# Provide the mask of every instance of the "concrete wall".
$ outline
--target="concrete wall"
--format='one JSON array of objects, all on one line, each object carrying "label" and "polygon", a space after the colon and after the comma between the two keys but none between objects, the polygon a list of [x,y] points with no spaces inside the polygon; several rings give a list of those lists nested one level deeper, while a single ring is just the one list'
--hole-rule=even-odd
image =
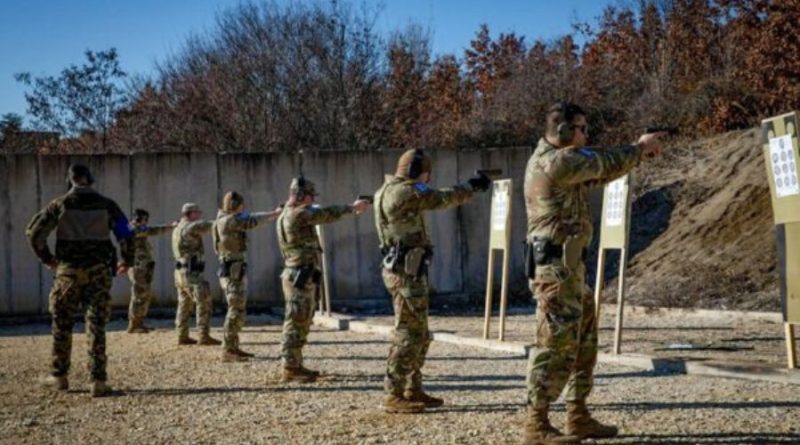
[{"label": "concrete wall", "polygon": [[[116,200],[127,212],[142,206],[150,211],[152,224],[178,220],[181,203],[195,201],[204,209],[206,218],[214,218],[222,196],[228,189],[243,192],[250,210],[268,210],[285,200],[290,179],[299,171],[299,157],[289,154],[187,154],[165,153],[103,156],[56,156],[10,155],[0,156],[0,289],[0,315],[45,313],[53,275],[40,265],[28,246],[24,230],[32,215],[52,199],[64,193],[66,169],[71,162],[84,162],[92,168],[97,180],[97,190]],[[470,294],[481,295],[485,286],[490,200],[489,194],[480,194],[470,203],[460,208],[430,213],[427,224],[434,240],[435,252],[431,281],[439,300]],[[326,248],[331,272],[332,300],[335,307],[357,307],[388,305],[389,301],[380,278],[380,258],[374,224],[374,212],[325,226]],[[372,194],[382,183],[384,174],[393,171],[399,150],[373,152],[323,152],[307,154],[303,162],[305,175],[317,184],[321,205],[349,203],[359,194]],[[502,168],[507,176],[514,179],[513,231],[511,272],[512,289],[519,290],[526,286],[521,266],[525,221],[522,181],[525,164],[531,152],[529,148],[462,151],[434,151],[434,186],[443,187],[464,181],[479,167]],[[251,304],[275,306],[282,304],[279,281],[281,263],[274,224],[267,224],[250,232],[249,271],[249,297]],[[175,302],[169,235],[152,239],[157,265],[154,281],[155,306],[170,306]],[[217,302],[221,300],[209,235],[206,239],[208,269],[206,273]],[[126,277],[114,279],[113,300],[115,306],[123,307],[128,303],[129,283]]]}]

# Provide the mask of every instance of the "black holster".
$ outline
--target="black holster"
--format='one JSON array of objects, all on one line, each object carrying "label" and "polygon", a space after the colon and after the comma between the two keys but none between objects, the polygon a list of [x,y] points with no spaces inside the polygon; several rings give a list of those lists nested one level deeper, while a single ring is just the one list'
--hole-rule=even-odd
[{"label": "black holster", "polygon": [[427,275],[433,254],[432,248],[428,247],[406,247],[399,242],[384,252],[384,258],[382,264],[383,268],[396,273],[400,273],[415,278]]},{"label": "black holster", "polygon": [[293,287],[297,289],[304,289],[310,279],[316,285],[321,284],[322,273],[315,267],[310,265],[297,267],[293,270],[291,275]]},{"label": "black holster", "polygon": [[552,243],[549,239],[545,239],[534,237],[533,241],[526,242],[525,262],[526,276],[531,279],[535,279],[535,271],[537,266],[542,266],[552,264],[554,260],[563,258],[563,246]]},{"label": "black holster", "polygon": [[241,280],[245,277],[247,268],[247,263],[241,260],[230,260],[226,261],[221,262],[217,273],[220,278],[229,278],[237,281]]}]

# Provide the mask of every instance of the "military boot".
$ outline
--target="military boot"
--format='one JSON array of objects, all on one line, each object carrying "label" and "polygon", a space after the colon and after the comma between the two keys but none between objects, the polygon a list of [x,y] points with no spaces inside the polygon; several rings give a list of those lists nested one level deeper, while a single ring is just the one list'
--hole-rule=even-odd
[{"label": "military boot", "polygon": [[314,372],[301,367],[299,368],[283,368],[281,382],[286,383],[292,382],[305,383],[311,383],[316,381],[318,374],[314,374]]},{"label": "military boot", "polygon": [[529,407],[525,425],[525,430],[524,445],[576,445],[582,443],[578,437],[569,435],[564,435],[550,424],[548,417],[548,408],[537,408]]},{"label": "military boot", "polygon": [[112,392],[112,388],[104,381],[95,380],[97,381],[93,381],[91,392],[92,397],[102,397],[110,395]]},{"label": "military boot", "polygon": [[127,333],[145,334],[151,332],[152,329],[142,324],[136,323],[129,323],[127,331]]},{"label": "military boot", "polygon": [[64,391],[68,390],[69,386],[68,380],[67,376],[57,376],[49,375],[43,379],[42,384],[45,388],[53,389],[60,391]]},{"label": "military boot", "polygon": [[206,334],[202,336],[201,337],[198,343],[199,345],[210,346],[215,346],[220,345],[223,343],[221,341],[214,338],[207,334]]},{"label": "military boot", "polygon": [[315,376],[314,377],[314,378],[318,378],[321,374],[319,371],[313,370],[308,369],[301,365],[300,368],[300,370],[304,373]]},{"label": "military boot", "polygon": [[404,394],[404,399],[416,402],[420,402],[424,404],[426,408],[433,408],[440,407],[444,405],[444,400],[441,398],[434,397],[427,394],[419,388],[418,390],[406,391]]},{"label": "military boot", "polygon": [[390,413],[403,413],[407,414],[422,413],[425,411],[425,404],[420,401],[412,401],[399,396],[391,395],[387,395],[384,400],[383,404],[385,412]]},{"label": "military boot", "polygon": [[243,362],[248,361],[249,357],[245,355],[240,354],[241,351],[233,350],[235,351],[229,351],[225,350],[222,354],[222,362]]},{"label": "military boot", "polygon": [[197,340],[187,336],[188,337],[179,337],[178,342],[179,345],[193,345],[197,344]]},{"label": "military boot", "polygon": [[579,401],[577,402],[567,402],[567,411],[566,432],[582,439],[589,438],[609,438],[617,436],[618,432],[618,427],[611,425],[605,425],[592,418],[586,406],[585,401]]}]

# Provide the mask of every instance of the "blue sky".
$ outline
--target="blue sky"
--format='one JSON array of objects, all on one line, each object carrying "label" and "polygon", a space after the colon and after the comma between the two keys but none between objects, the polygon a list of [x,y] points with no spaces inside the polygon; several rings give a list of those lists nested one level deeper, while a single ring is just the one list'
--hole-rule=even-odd
[{"label": "blue sky", "polygon": [[[149,74],[155,62],[178,50],[187,36],[212,27],[216,13],[238,4],[241,0],[0,0],[0,114],[11,112],[25,115],[24,87],[13,79],[14,72],[29,71],[35,75],[56,74],[68,64],[83,62],[83,53],[86,49],[101,50],[116,46],[124,70],[131,74]],[[600,15],[604,6],[613,1],[567,0],[552,1],[530,0],[391,0],[371,1],[366,4],[383,7],[378,22],[379,31],[386,32],[416,22],[433,30],[433,53],[455,53],[460,56],[481,23],[487,23],[493,34],[513,31],[525,36],[527,41],[553,38],[570,32],[570,25],[575,19],[591,20]],[[292,0],[277,0],[282,4]]]}]

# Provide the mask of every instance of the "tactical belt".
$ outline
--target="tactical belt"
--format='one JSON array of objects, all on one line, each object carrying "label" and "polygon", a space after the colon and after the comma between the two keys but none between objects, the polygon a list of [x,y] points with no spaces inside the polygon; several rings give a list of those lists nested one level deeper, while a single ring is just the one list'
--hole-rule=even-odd
[{"label": "tactical belt", "polygon": [[396,273],[401,273],[416,278],[422,276],[427,275],[433,254],[432,248],[428,246],[410,247],[404,245],[399,242],[392,247],[381,249],[384,256],[382,264],[383,268]]},{"label": "tactical belt", "polygon": [[176,270],[180,270],[184,269],[190,272],[198,272],[202,273],[205,269],[205,263],[198,260],[199,259],[195,256],[190,257],[188,262],[177,261],[175,265]]},{"label": "tactical belt", "polygon": [[[550,239],[534,237],[533,242],[526,242],[525,260],[526,276],[531,279],[535,278],[535,270],[537,266],[541,266],[550,265],[556,262],[564,262],[564,246],[560,244],[554,244]],[[581,260],[585,262],[588,252],[588,248],[583,248],[581,252]]]}]

